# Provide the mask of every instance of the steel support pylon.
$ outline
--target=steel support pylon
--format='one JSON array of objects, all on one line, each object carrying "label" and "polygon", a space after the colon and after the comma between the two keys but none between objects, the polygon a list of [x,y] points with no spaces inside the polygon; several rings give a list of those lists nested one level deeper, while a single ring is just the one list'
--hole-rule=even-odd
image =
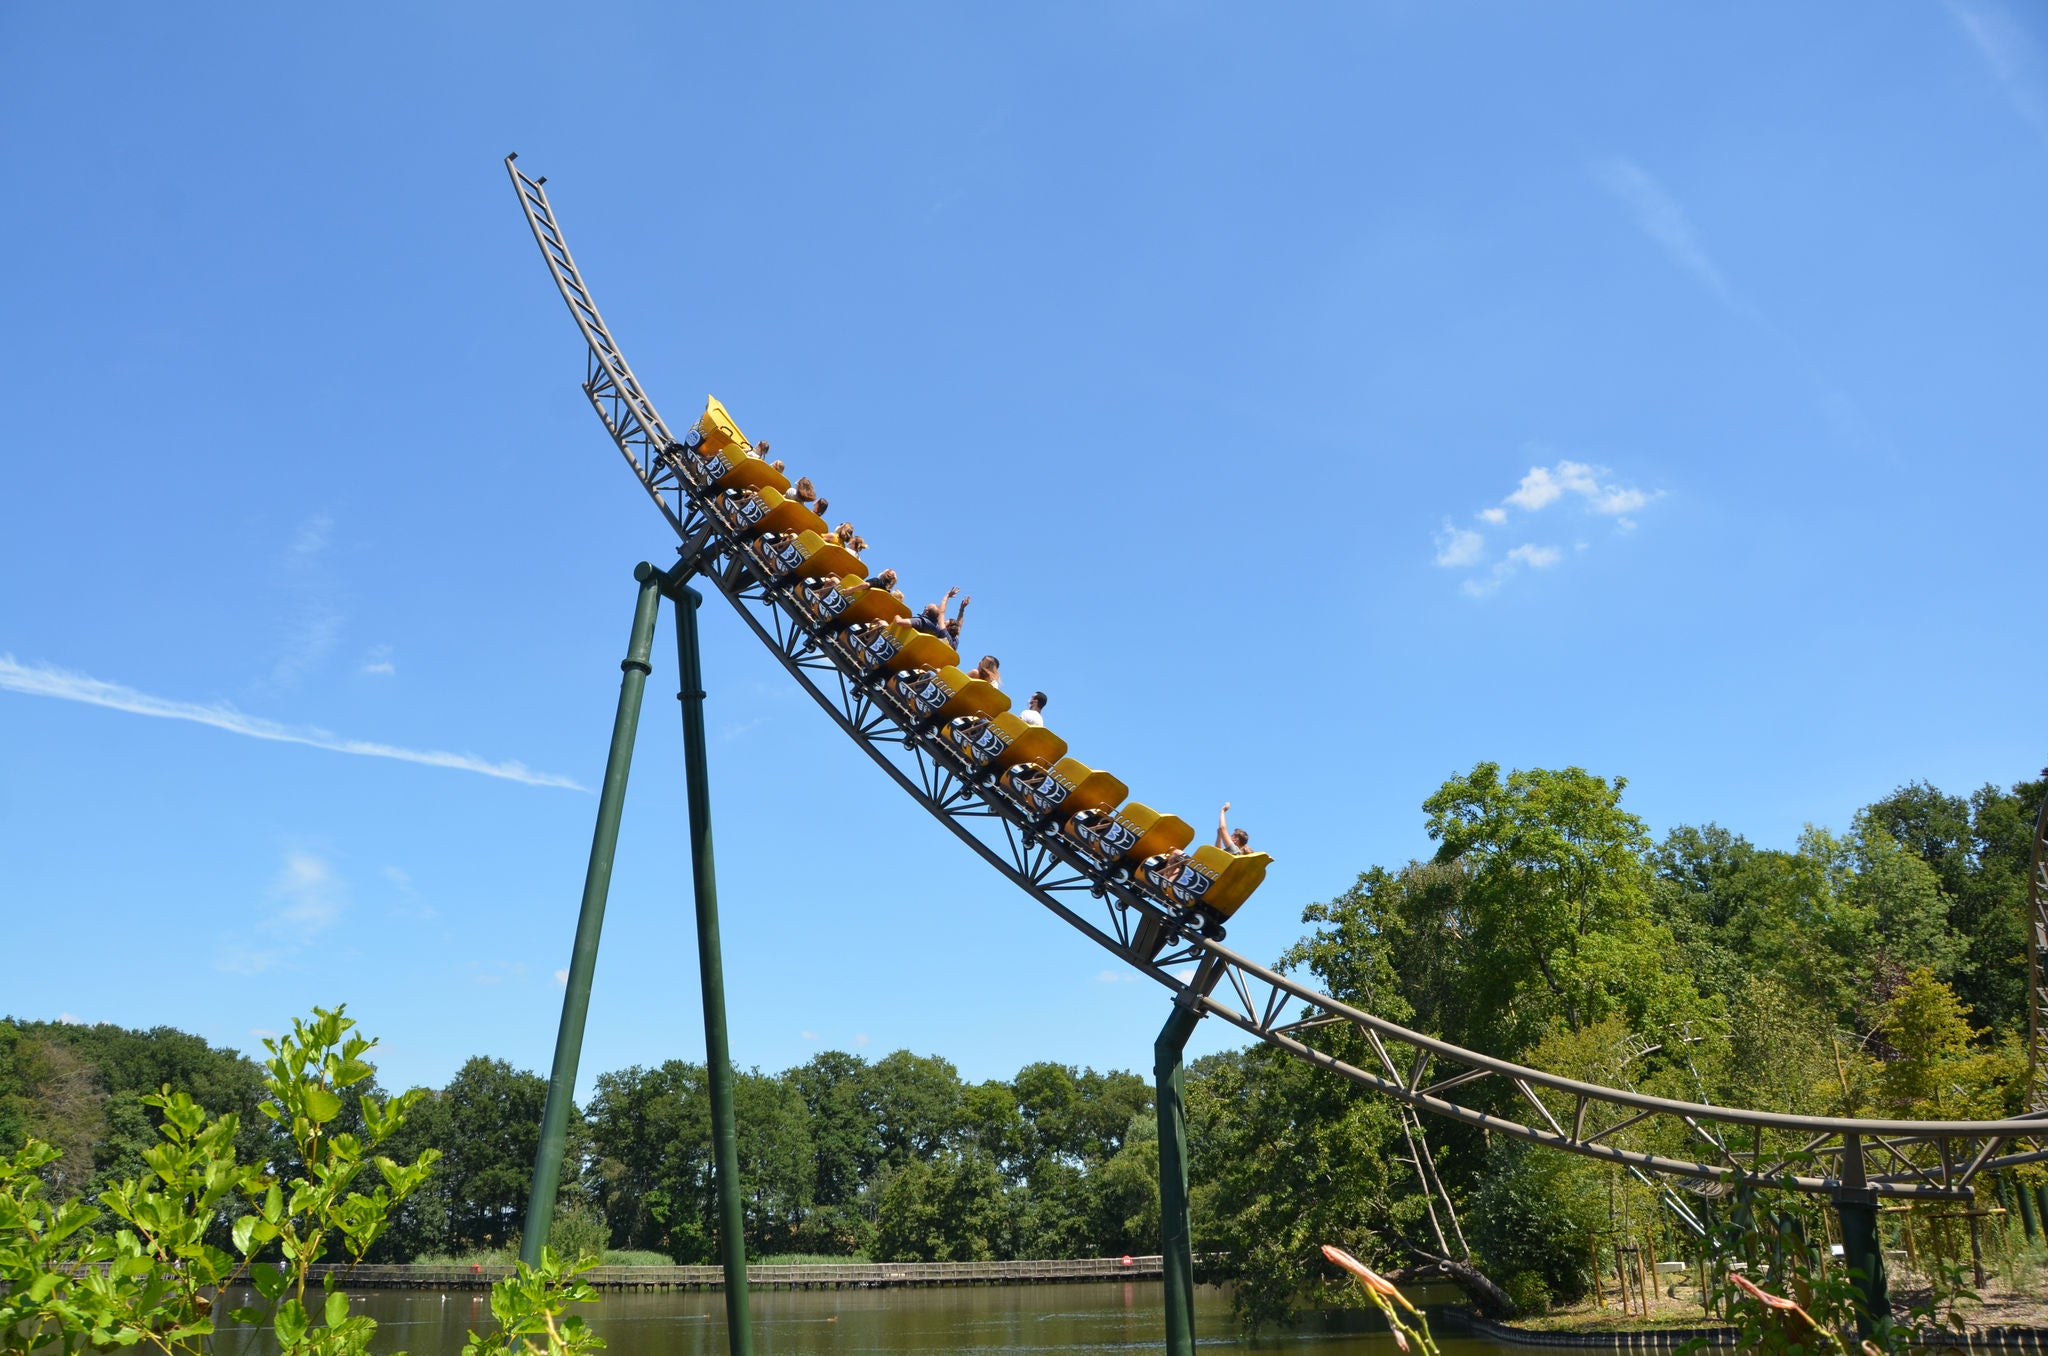
[{"label": "steel support pylon", "polygon": [[1158,1128],[1162,1266],[1164,1283],[1165,1349],[1169,1356],[1194,1356],[1194,1291],[1183,1055],[1185,1043],[1204,1014],[1198,1000],[1214,986],[1221,968],[1212,958],[1204,958],[1188,988],[1175,997],[1171,1012],[1154,1043],[1155,1104]]},{"label": "steel support pylon", "polygon": [[666,590],[674,600],[677,625],[681,709],[684,734],[693,886],[699,950],[716,1185],[720,1221],[719,1234],[729,1346],[732,1356],[751,1356],[753,1350],[747,1276],[742,1194],[739,1183],[732,1074],[728,1046],[707,763],[697,612],[703,595],[685,583],[690,570],[686,564],[670,574]]},{"label": "steel support pylon", "polygon": [[1856,1320],[1859,1339],[1870,1339],[1878,1322],[1892,1317],[1878,1220],[1878,1193],[1867,1184],[1864,1156],[1859,1135],[1846,1135],[1841,1186],[1833,1194],[1843,1241],[1843,1259],[1859,1291]]},{"label": "steel support pylon", "polygon": [[520,1250],[522,1263],[537,1267],[550,1234],[596,961],[622,812],[660,600],[660,575],[650,564],[643,562],[633,572],[639,587],[610,746],[572,952]]}]

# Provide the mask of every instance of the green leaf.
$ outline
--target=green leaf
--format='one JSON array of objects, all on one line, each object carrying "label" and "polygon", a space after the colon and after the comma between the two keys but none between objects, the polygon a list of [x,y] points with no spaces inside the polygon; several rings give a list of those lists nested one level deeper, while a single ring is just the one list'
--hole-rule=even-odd
[{"label": "green leaf", "polygon": [[262,1312],[252,1307],[243,1306],[230,1310],[229,1317],[235,1322],[247,1325],[256,1325],[261,1323],[263,1318]]},{"label": "green leaf", "polygon": [[265,1300],[275,1300],[285,1291],[287,1280],[284,1269],[276,1265],[264,1263],[251,1266],[251,1282]]},{"label": "green leaf", "polygon": [[339,1327],[349,1316],[349,1301],[346,1294],[337,1290],[328,1294],[324,1309],[325,1322],[330,1327]]},{"label": "green leaf", "polygon": [[325,1088],[315,1086],[306,1088],[306,1108],[308,1117],[316,1123],[323,1124],[333,1120],[339,1115],[343,1104],[340,1095]]},{"label": "green leaf", "polygon": [[279,1305],[274,1320],[274,1327],[279,1344],[286,1347],[295,1346],[302,1340],[309,1326],[309,1318],[303,1305],[298,1299],[291,1298]]},{"label": "green leaf", "polygon": [[255,1215],[244,1215],[237,1219],[231,1231],[231,1239],[236,1250],[246,1257],[252,1250],[252,1244],[256,1226],[262,1221]]}]

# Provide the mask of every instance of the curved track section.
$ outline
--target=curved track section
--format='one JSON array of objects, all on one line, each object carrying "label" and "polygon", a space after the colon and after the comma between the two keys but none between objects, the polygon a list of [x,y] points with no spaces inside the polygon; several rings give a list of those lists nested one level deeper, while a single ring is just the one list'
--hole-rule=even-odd
[{"label": "curved track section", "polygon": [[[1107,870],[1058,834],[1038,825],[1003,788],[960,762],[948,747],[919,734],[908,713],[883,686],[857,676],[838,650],[813,630],[787,588],[762,571],[713,497],[694,484],[681,451],[610,334],[568,249],[544,189],[507,157],[506,166],[530,228],[589,351],[584,392],[641,483],[682,539],[682,561],[720,593],[794,679],[887,776],[997,872],[1079,932],[1190,1005],[1304,1061],[1434,1115],[1703,1188],[1748,1182],[1818,1192],[1868,1184],[1883,1196],[1968,1200],[1982,1172],[2048,1159],[2048,1107],[2027,1118],[1987,1122],[1913,1122],[1800,1116],[1676,1101],[1572,1080],[1461,1048],[1362,1011],[1237,954],[1146,893],[1122,870]],[[2048,883],[2036,844],[2036,945],[2048,945]]]}]

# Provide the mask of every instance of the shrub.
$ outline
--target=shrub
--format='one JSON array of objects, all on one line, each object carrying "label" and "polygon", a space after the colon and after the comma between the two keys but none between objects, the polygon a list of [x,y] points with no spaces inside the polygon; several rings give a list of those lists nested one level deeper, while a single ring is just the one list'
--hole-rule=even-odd
[{"label": "shrub", "polygon": [[1524,1269],[1511,1274],[1502,1286],[1515,1306],[1519,1316],[1540,1316],[1549,1313],[1552,1298],[1550,1289],[1543,1276],[1536,1271]]}]

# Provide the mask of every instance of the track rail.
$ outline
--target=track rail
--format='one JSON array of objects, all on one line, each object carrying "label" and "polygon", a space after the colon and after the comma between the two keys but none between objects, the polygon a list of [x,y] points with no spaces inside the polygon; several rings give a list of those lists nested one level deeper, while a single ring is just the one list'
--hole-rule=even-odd
[{"label": "track rail", "polygon": [[[2048,1107],[2014,1120],[1922,1122],[1803,1116],[1672,1100],[1573,1080],[1459,1047],[1339,1001],[1197,933],[1118,871],[1106,871],[1057,834],[1038,829],[1005,792],[920,735],[887,690],[856,677],[794,607],[787,591],[758,570],[711,497],[696,492],[672,435],[614,341],[569,250],[544,189],[508,156],[505,163],[521,208],[589,352],[583,391],[636,476],[681,538],[683,562],[721,594],[788,673],[881,770],[992,868],[1069,925],[1186,1003],[1272,1046],[1423,1112],[1714,1192],[1744,1182],[1816,1192],[1854,1191],[1865,1185],[1888,1197],[1967,1200],[1984,1172],[2048,1159]],[[2045,812],[2035,860],[2034,990],[2040,1010],[2040,953],[2048,944],[2048,866],[2042,863],[2048,816]]]}]

